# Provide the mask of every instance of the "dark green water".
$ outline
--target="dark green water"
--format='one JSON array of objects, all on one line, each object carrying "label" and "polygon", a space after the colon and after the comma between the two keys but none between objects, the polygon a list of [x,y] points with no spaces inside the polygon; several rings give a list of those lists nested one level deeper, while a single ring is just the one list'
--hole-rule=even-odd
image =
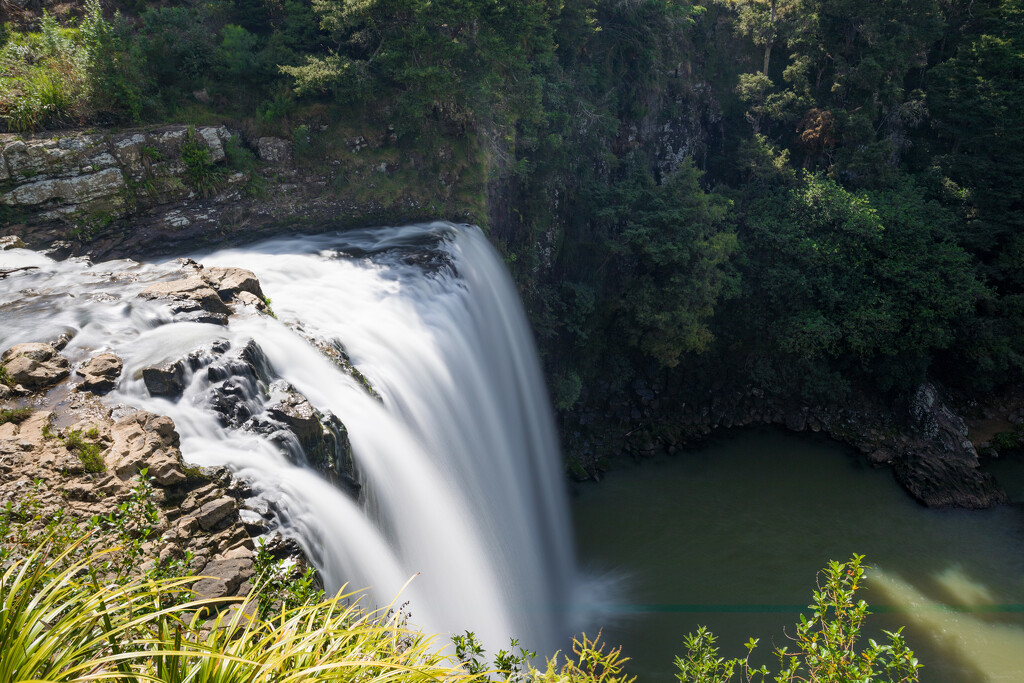
[{"label": "dark green water", "polygon": [[[762,650],[786,643],[783,626],[791,627],[810,600],[816,572],[831,559],[843,560],[856,552],[874,567],[863,595],[873,608],[869,626],[891,629],[905,623],[908,641],[926,667],[920,677],[926,683],[1024,682],[1024,508],[1011,506],[980,512],[929,510],[918,505],[896,484],[890,471],[872,469],[851,456],[848,448],[831,441],[765,429],[732,433],[702,449],[612,472],[601,484],[578,487],[573,508],[581,561],[592,576],[609,578],[615,586],[601,618],[606,641],[621,644],[641,682],[675,681],[672,660],[681,650],[682,637],[702,623],[719,635],[724,656],[739,656],[748,637],[760,637]],[[1024,501],[1024,462],[1007,458],[992,469],[1018,501]]]}]

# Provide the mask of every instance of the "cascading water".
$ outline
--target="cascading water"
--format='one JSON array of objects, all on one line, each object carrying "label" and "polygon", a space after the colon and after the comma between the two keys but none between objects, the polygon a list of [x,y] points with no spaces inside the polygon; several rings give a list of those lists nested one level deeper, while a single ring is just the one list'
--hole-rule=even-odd
[{"label": "cascading water", "polygon": [[[199,465],[228,465],[274,503],[281,531],[298,539],[321,570],[328,588],[367,588],[376,605],[409,600],[414,623],[439,634],[473,630],[493,649],[515,636],[534,649],[552,651],[569,632],[567,604],[575,581],[571,534],[551,413],[525,317],[505,268],[478,229],[444,223],[359,231],[335,235],[281,239],[195,257],[205,265],[241,266],[255,271],[281,320],[255,315],[235,315],[228,326],[173,321],[165,306],[135,296],[147,284],[167,277],[176,264],[55,262],[22,250],[1,254],[2,264],[39,266],[0,282],[0,348],[19,342],[51,339],[64,330],[76,333],[63,353],[75,362],[101,350],[112,350],[126,361],[122,382],[108,399],[173,417],[181,437],[183,455]],[[303,395],[322,413],[337,416],[347,428],[363,486],[362,505],[309,469],[295,464],[273,440],[226,425],[210,408],[211,375],[209,359],[195,362],[182,397],[176,401],[151,397],[139,375],[142,368],[214,347],[239,350],[255,339],[271,372]],[[380,401],[306,339],[342,342],[353,363],[379,392]],[[266,382],[254,379],[242,398],[245,415],[258,413],[266,400]]]}]

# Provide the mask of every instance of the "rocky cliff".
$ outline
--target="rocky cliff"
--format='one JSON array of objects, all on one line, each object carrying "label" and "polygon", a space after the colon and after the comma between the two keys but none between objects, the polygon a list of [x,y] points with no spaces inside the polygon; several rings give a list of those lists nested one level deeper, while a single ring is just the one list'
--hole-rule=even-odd
[{"label": "rocky cliff", "polygon": [[50,249],[57,255],[86,253],[97,258],[180,252],[235,239],[249,239],[293,229],[315,231],[337,226],[369,225],[438,217],[413,193],[401,193],[382,203],[372,192],[394,169],[369,157],[366,139],[359,136],[351,141],[345,166],[296,163],[292,141],[265,136],[244,142],[240,133],[223,127],[174,125],[116,132],[84,130],[32,135],[0,134],[0,219],[3,235],[16,236],[33,248]]}]

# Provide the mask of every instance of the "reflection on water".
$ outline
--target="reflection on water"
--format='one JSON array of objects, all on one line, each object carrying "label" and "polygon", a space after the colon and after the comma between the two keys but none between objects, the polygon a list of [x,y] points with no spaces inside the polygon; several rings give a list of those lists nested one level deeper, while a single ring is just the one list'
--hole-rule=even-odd
[{"label": "reflection on water", "polygon": [[[830,559],[842,560],[859,552],[873,568],[863,594],[875,614],[867,620],[874,634],[906,624],[908,641],[924,664],[921,681],[941,683],[1024,680],[1024,512],[1013,505],[983,512],[929,510],[916,504],[895,482],[890,471],[867,468],[842,444],[765,429],[735,433],[700,450],[614,472],[602,484],[579,486],[573,505],[581,559],[594,574],[619,576],[616,598],[601,607],[606,640],[623,645],[642,681],[673,680],[672,658],[681,651],[682,636],[704,623],[720,636],[724,656],[739,656],[748,637],[760,637],[763,651],[787,644],[784,626],[792,627],[809,602],[816,572]],[[1024,471],[1007,459],[996,474],[1003,479]]]}]

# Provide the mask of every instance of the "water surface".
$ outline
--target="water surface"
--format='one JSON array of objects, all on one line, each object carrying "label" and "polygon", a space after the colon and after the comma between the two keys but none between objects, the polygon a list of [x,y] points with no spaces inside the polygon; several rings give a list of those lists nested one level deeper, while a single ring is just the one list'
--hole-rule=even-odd
[{"label": "water surface", "polygon": [[[604,637],[622,645],[641,681],[675,681],[672,660],[681,650],[682,637],[702,623],[719,635],[724,656],[739,656],[748,637],[760,637],[762,651],[786,643],[783,626],[790,631],[810,600],[816,572],[830,560],[862,553],[873,568],[863,595],[875,611],[868,623],[888,630],[905,623],[908,640],[926,666],[920,680],[947,683],[1024,681],[1024,511],[1011,505],[983,512],[929,510],[917,504],[895,483],[891,471],[869,468],[842,445],[829,440],[761,429],[731,433],[696,452],[647,462],[611,473],[601,484],[580,486],[572,503],[580,555],[592,575],[605,575],[616,587],[616,596],[603,606]],[[1012,496],[1024,493],[1017,479],[1024,469],[1016,459],[1004,459],[996,476],[1005,476]]]}]

